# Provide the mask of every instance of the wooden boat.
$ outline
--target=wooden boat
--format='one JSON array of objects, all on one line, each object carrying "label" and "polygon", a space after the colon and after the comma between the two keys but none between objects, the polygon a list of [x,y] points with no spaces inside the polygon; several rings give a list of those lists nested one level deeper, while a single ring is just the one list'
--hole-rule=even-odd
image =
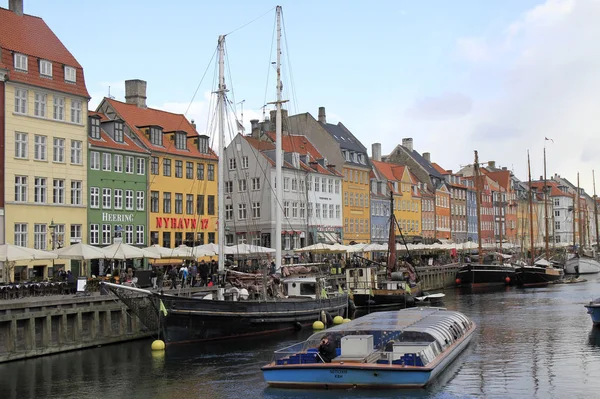
[{"label": "wooden boat", "polygon": [[596,325],[600,325],[600,298],[598,298],[583,306],[587,309],[587,313],[591,316],[593,324]]},{"label": "wooden boat", "polygon": [[467,263],[458,270],[456,276],[456,286],[461,287],[494,286],[499,286],[513,284],[515,277],[515,269],[512,265],[500,264],[489,264]]},{"label": "wooden boat", "polygon": [[[372,313],[347,323],[314,334],[305,341],[276,351],[272,362],[262,367],[264,379],[270,386],[289,388],[407,388],[424,387],[440,374],[468,345],[476,328],[475,323],[461,313],[440,308],[412,308],[403,310]],[[316,348],[326,334],[336,345],[336,357],[329,363],[321,362]]]},{"label": "wooden boat", "polygon": [[600,264],[595,258],[582,255],[575,255],[566,261],[565,266],[565,274],[594,274],[600,272]]}]

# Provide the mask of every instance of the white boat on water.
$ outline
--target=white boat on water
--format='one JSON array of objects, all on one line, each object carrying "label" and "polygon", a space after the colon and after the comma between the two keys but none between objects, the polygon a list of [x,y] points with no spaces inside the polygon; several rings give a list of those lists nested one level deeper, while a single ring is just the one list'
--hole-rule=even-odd
[{"label": "white boat on water", "polygon": [[565,266],[565,273],[570,274],[592,274],[600,272],[600,263],[591,257],[585,256],[574,256],[566,261]]}]

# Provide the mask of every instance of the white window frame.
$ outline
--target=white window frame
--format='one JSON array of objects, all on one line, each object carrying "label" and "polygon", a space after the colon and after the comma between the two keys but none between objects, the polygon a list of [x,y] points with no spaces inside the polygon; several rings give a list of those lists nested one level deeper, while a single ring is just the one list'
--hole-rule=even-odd
[{"label": "white window frame", "polygon": [[114,172],[118,173],[122,173],[123,171],[123,155],[119,154],[115,154],[114,157]]},{"label": "white window frame", "polygon": [[116,209],[120,210],[123,209],[123,191],[124,190],[115,188],[113,192],[113,196],[114,200],[113,207],[116,211]]},{"label": "white window frame", "polygon": [[70,227],[70,242],[71,244],[81,242],[82,238],[82,225],[80,224],[71,224]]},{"label": "white window frame", "polygon": [[105,245],[110,245],[112,240],[111,241],[112,235],[112,229],[110,224],[103,224],[102,227],[102,244]]},{"label": "white window frame", "polygon": [[76,70],[74,67],[66,66],[65,64],[64,68],[64,72],[65,80],[67,82],[73,83],[76,83]]},{"label": "white window frame", "polygon": [[28,101],[28,91],[24,89],[20,88],[15,88],[15,92],[14,112],[18,114],[22,114],[26,115],[28,111],[27,105]]},{"label": "white window frame", "polygon": [[225,205],[225,219],[226,221],[230,221],[233,220],[233,206],[232,204],[229,204]]},{"label": "white window frame", "polygon": [[92,170],[100,170],[100,153],[96,151],[91,151],[90,154],[89,164],[89,168]]},{"label": "white window frame", "polygon": [[128,210],[132,210],[134,209],[133,200],[133,190],[125,190],[125,209]]},{"label": "white window frame", "polygon": [[126,156],[125,159],[125,173],[129,174],[133,174],[134,172],[134,157],[130,156]]},{"label": "white window frame", "polygon": [[144,240],[145,232],[144,225],[137,225],[136,228],[136,244],[140,245],[144,244]]},{"label": "white window frame", "polygon": [[99,225],[97,224],[90,224],[90,231],[89,240],[90,244],[94,245],[98,245],[100,244],[99,235],[100,234],[99,229]]},{"label": "white window frame", "polygon": [[71,99],[71,123],[81,124],[82,122],[82,101],[76,100]]},{"label": "white window frame", "polygon": [[133,244],[133,225],[126,225],[125,228],[125,240],[126,244]]},{"label": "white window frame", "polygon": [[53,203],[56,204],[64,204],[65,202],[65,180],[63,179],[53,179]]},{"label": "white window frame", "polygon": [[28,59],[27,55],[19,53],[14,53],[14,68],[19,71],[22,71],[27,72],[28,70]]},{"label": "white window frame", "polygon": [[48,60],[40,59],[39,62],[39,71],[41,76],[48,77],[52,78],[52,62]]},{"label": "white window frame", "polygon": [[260,190],[261,186],[261,182],[259,177],[255,177],[253,178],[252,179],[252,189],[253,191],[257,191]]},{"label": "white window frame", "polygon": [[246,220],[247,218],[247,208],[245,203],[238,203],[238,220]]},{"label": "white window frame", "polygon": [[139,211],[144,211],[145,207],[145,192],[143,191],[137,191],[136,194],[136,209]]},{"label": "white window frame", "polygon": [[65,97],[62,97],[54,95],[53,100],[53,119],[61,121],[65,121]]},{"label": "white window frame", "polygon": [[47,249],[47,224],[34,224],[34,249],[43,250]]},{"label": "white window frame", "polygon": [[108,171],[108,172],[112,171],[112,154],[110,153],[102,153],[102,170],[104,171]]},{"label": "white window frame", "polygon": [[100,207],[100,191],[99,187],[90,187],[90,194],[89,207],[95,209],[99,209]]},{"label": "white window frame", "polygon": [[241,169],[248,169],[249,165],[249,163],[248,156],[243,156],[242,159],[241,165]]},{"label": "white window frame", "polygon": [[63,138],[54,137],[53,140],[53,162],[56,163],[65,163],[65,141],[67,141]]},{"label": "white window frame", "polygon": [[230,158],[228,163],[229,167],[229,170],[235,170],[236,168],[236,159],[234,158]]},{"label": "white window frame", "polygon": [[71,164],[77,165],[81,165],[83,163],[82,154],[82,141],[76,140],[71,140]]},{"label": "white window frame", "polygon": [[75,180],[71,180],[71,205],[81,205],[82,203],[82,185],[83,187],[82,181]]},{"label": "white window frame", "polygon": [[28,133],[19,132],[15,132],[15,158],[24,159],[28,159]]},{"label": "white window frame", "polygon": [[136,164],[137,164],[136,171],[137,175],[142,175],[142,176],[146,174],[146,168],[145,159],[143,158],[137,158],[136,161],[137,161]]},{"label": "white window frame", "polygon": [[18,246],[27,247],[28,245],[28,224],[26,223],[15,223],[14,226],[14,245]]},{"label": "white window frame", "polygon": [[15,178],[15,202],[27,202],[27,195],[28,191],[27,176],[22,176],[16,175]]},{"label": "white window frame", "polygon": [[261,216],[261,203],[259,202],[253,202],[252,206],[253,216],[254,219],[259,219]]},{"label": "white window frame", "polygon": [[47,179],[43,177],[34,177],[34,203],[41,204],[45,204],[47,200]]},{"label": "white window frame", "polygon": [[103,188],[102,191],[102,209],[112,209],[112,189],[110,188]]},{"label": "white window frame", "polygon": [[47,94],[39,92],[34,92],[34,116],[45,118],[47,113]]},{"label": "white window frame", "polygon": [[239,179],[238,182],[238,192],[246,192],[247,190],[247,180],[245,179]]}]

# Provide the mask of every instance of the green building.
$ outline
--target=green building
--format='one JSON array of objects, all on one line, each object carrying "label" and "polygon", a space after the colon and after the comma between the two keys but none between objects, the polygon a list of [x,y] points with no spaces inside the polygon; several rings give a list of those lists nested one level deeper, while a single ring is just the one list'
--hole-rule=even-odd
[{"label": "green building", "polygon": [[[148,241],[148,202],[146,196],[148,184],[148,162],[150,153],[131,139],[125,131],[126,127],[122,120],[110,120],[103,114],[89,111],[88,118],[88,218],[88,244],[96,246],[107,246],[121,239],[123,243],[145,248]],[[91,266],[92,274],[101,275],[107,265],[102,262],[94,261]]]}]

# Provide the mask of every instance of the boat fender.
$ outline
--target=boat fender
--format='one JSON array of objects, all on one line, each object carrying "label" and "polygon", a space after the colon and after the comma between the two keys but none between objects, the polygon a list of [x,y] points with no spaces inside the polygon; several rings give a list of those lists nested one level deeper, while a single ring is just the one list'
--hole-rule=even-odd
[{"label": "boat fender", "polygon": [[455,281],[456,285],[460,285],[461,283],[461,279],[459,278],[458,277]]},{"label": "boat fender", "polygon": [[510,284],[511,280],[510,277],[506,276],[508,277],[505,277],[505,282],[506,284]]},{"label": "boat fender", "polygon": [[303,327],[301,323],[299,322],[295,322],[294,325],[294,329],[297,331],[301,331]]},{"label": "boat fender", "polygon": [[330,313],[322,309],[321,314],[320,320],[325,326],[330,327],[333,323],[333,319]]}]

